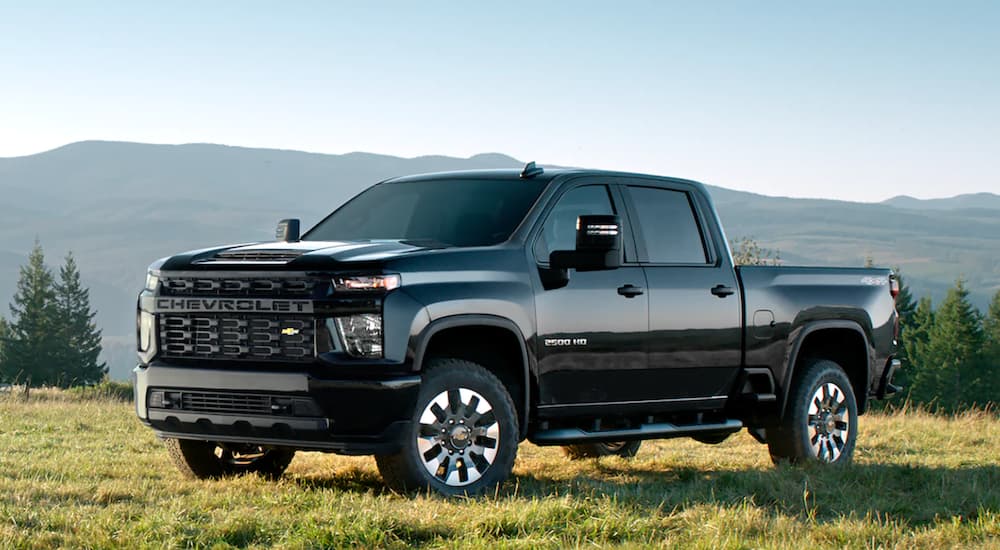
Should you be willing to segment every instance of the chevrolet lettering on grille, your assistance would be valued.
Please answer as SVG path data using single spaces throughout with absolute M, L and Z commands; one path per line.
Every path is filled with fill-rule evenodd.
M 236 299 L 182 298 L 157 298 L 156 303 L 156 309 L 161 312 L 272 312 L 313 313 L 313 305 L 311 301 L 305 300 L 257 299 Z

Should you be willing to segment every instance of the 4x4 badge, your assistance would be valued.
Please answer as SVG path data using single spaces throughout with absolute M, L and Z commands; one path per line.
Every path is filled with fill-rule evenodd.
M 300 330 L 296 328 L 289 327 L 281 330 L 281 334 L 284 335 L 291 336 L 300 334 Z

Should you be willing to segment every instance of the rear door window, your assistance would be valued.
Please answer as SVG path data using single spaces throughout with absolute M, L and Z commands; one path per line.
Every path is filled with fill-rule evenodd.
M 639 186 L 627 186 L 635 209 L 648 257 L 647 262 L 655 264 L 706 264 L 708 260 L 703 236 L 689 194 L 683 191 Z

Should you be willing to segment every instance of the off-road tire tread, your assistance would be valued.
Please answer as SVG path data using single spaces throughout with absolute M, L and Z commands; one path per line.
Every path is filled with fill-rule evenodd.
M 184 476 L 193 479 L 210 479 L 222 477 L 227 473 L 213 453 L 215 445 L 211 442 L 170 438 L 164 440 L 164 444 L 173 463 Z

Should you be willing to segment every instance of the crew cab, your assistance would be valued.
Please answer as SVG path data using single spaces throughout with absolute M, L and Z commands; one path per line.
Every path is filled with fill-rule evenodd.
M 726 238 L 705 186 L 690 180 L 594 170 L 547 170 L 530 163 L 522 170 L 463 171 L 394 178 L 369 187 L 300 236 L 298 220 L 282 220 L 276 241 L 212 247 L 179 254 L 153 262 L 137 304 L 138 365 L 134 371 L 137 415 L 163 439 L 178 468 L 192 477 L 211 477 L 247 472 L 279 477 L 298 450 L 374 455 L 383 478 L 395 490 L 431 489 L 447 495 L 491 492 L 510 475 L 520 441 L 563 446 L 570 458 L 635 454 L 642 439 L 686 437 L 714 444 L 745 428 L 779 461 L 841 463 L 852 460 L 860 416 L 872 401 L 894 392 L 897 281 L 888 269 L 734 265 Z

